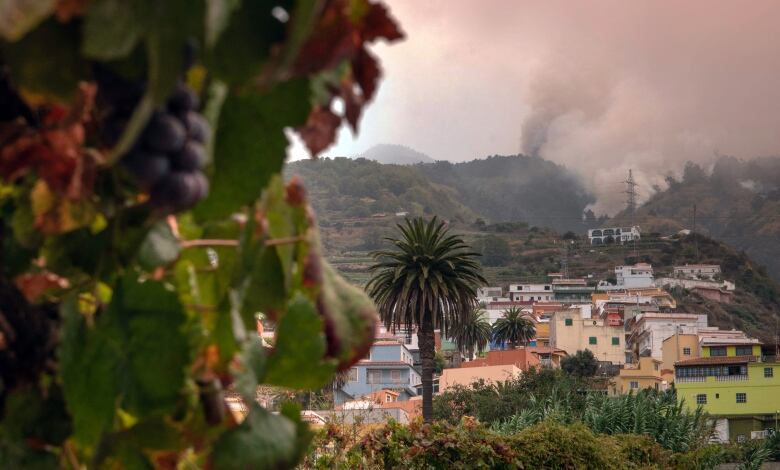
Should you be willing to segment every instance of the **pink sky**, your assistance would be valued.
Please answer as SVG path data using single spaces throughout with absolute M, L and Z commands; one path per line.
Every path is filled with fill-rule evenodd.
M 364 116 L 358 138 L 343 129 L 336 144 L 324 154 L 328 156 L 352 156 L 378 143 L 404 144 L 438 159 L 461 161 L 497 154 L 533 153 L 577 170 L 601 200 L 599 209 L 613 209 L 609 193 L 616 191 L 628 168 L 633 168 L 645 194 L 667 173 L 679 170 L 686 160 L 708 163 L 716 153 L 746 158 L 780 153 L 780 2 L 767 0 L 735 1 L 628 1 L 396 0 L 386 2 L 409 36 L 405 42 L 391 46 L 380 44 L 374 49 L 381 58 L 386 74 L 377 97 Z M 294 159 L 306 155 L 297 143 L 290 151 Z

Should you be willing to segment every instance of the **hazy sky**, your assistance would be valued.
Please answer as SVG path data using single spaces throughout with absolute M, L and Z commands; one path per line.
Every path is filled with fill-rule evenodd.
M 405 42 L 391 46 L 379 45 L 373 49 L 381 58 L 385 74 L 379 93 L 363 117 L 358 138 L 343 128 L 337 144 L 324 153 L 328 156 L 353 156 L 380 142 L 407 145 L 436 159 L 463 161 L 495 154 L 534 154 L 565 165 L 581 173 L 588 187 L 601 199 L 596 209 L 611 210 L 617 207 L 627 170 L 632 167 L 644 197 L 669 172 L 678 171 L 686 160 L 707 163 L 717 153 L 745 158 L 780 154 L 780 0 L 731 1 L 662 1 L 390 0 L 386 2 L 409 37 Z M 307 155 L 298 143 L 291 148 L 292 159 Z

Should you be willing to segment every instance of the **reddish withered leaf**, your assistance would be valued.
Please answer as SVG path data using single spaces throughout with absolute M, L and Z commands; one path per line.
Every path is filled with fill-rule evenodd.
M 382 38 L 391 41 L 403 39 L 404 35 L 395 20 L 391 18 L 387 9 L 382 3 L 372 3 L 368 12 L 363 19 L 362 33 L 364 41 L 369 42 Z
M 15 278 L 15 284 L 29 302 L 33 302 L 37 300 L 46 292 L 51 290 L 66 289 L 69 285 L 68 280 L 48 271 L 36 273 L 25 273 Z
M 316 156 L 331 144 L 335 140 L 336 132 L 341 122 L 341 118 L 330 110 L 316 105 L 312 110 L 308 118 L 306 125 L 297 129 L 300 135 L 312 155 Z
M 374 56 L 370 52 L 365 49 L 361 49 L 352 62 L 352 70 L 356 81 L 360 86 L 363 93 L 364 101 L 370 101 L 374 96 L 381 73 L 378 62 Z

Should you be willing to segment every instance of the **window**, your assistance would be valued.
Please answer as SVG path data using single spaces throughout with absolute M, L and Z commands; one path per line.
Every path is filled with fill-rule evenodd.
M 737 346 L 736 349 L 736 355 L 739 356 L 752 356 L 753 354 L 753 350 L 752 346 Z
M 597 343 L 597 338 L 592 336 L 590 337 L 589 338 L 589 344 L 592 345 L 596 345 Z
M 683 349 L 683 355 L 690 356 L 691 354 L 691 348 L 687 347 L 686 347 L 684 348 Z
M 726 356 L 727 352 L 726 347 L 710 347 L 710 356 L 713 357 Z
M 768 367 L 764 368 L 764 376 L 765 378 L 769 378 L 773 377 L 773 368 L 771 367 Z
M 633 389 L 638 389 L 639 387 L 639 385 L 637 381 L 631 381 L 630 384 L 630 388 Z
M 612 345 L 618 345 L 620 344 L 619 337 L 612 337 Z
M 358 369 L 356 368 L 351 368 L 349 372 L 349 381 L 352 382 L 357 382 L 358 380 Z
M 392 402 L 393 400 L 391 395 L 390 394 L 386 394 L 386 402 Z
M 657 371 L 659 370 L 659 365 L 658 363 L 654 363 L 654 370 Z
M 394 383 L 400 383 L 401 381 L 401 371 L 399 370 L 392 370 L 390 375 L 391 377 L 391 381 Z
M 746 393 L 736 393 L 736 403 L 746 403 Z
M 382 382 L 382 371 L 380 370 L 368 370 L 367 373 L 367 383 L 372 384 L 377 384 Z
M 696 397 L 696 404 L 701 404 L 699 405 L 707 404 L 707 395 L 705 394 L 697 394 Z
M 570 318 L 566 318 L 565 321 L 565 326 L 572 326 L 573 322 L 574 321 Z
M 548 290 L 548 291 L 550 290 L 550 286 L 549 285 L 545 285 L 544 288 L 544 290 Z

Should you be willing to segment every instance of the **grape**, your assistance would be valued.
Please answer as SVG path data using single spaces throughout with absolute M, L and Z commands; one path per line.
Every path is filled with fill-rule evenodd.
M 122 161 L 123 164 L 134 177 L 140 186 L 144 188 L 150 188 L 163 178 L 170 170 L 170 161 L 164 154 L 152 153 L 146 153 L 142 151 L 135 151 L 125 157 Z
M 195 112 L 188 112 L 184 117 L 184 122 L 188 133 L 188 137 L 200 143 L 205 143 L 208 139 L 211 133 L 211 128 L 207 120 L 201 115 Z
M 182 150 L 171 155 L 171 161 L 175 169 L 179 170 L 188 171 L 200 170 L 206 165 L 206 152 L 204 147 L 200 144 L 192 140 L 188 140 L 185 144 Z
M 203 173 L 198 171 L 193 173 L 194 177 L 194 180 L 198 187 L 198 195 L 197 200 L 203 200 L 208 196 L 209 192 L 209 182 L 207 177 Z
M 195 172 L 189 172 L 175 171 L 168 174 L 157 183 L 152 190 L 151 195 L 151 201 L 154 206 L 169 212 L 174 212 L 192 207 L 199 199 L 202 192 L 202 186 L 198 176 L 201 173 Z
M 168 153 L 179 151 L 183 147 L 186 137 L 186 132 L 184 127 L 181 122 L 171 115 L 163 113 L 156 113 L 150 121 L 145 131 L 144 142 L 153 150 L 161 152 Z
M 173 113 L 182 114 L 195 110 L 199 107 L 199 99 L 195 92 L 184 84 L 181 83 L 176 86 L 176 88 L 168 101 L 168 107 Z

